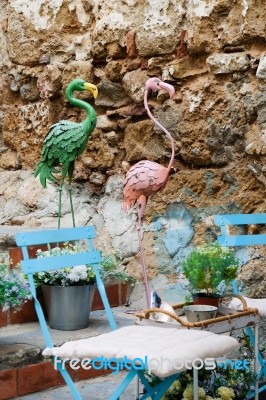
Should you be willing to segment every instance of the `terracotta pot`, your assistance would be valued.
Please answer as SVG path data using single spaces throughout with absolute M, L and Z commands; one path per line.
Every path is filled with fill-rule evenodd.
M 217 307 L 219 307 L 219 302 L 220 304 L 221 297 L 219 294 L 207 295 L 204 293 L 196 293 L 192 295 L 193 299 L 193 304 L 202 305 L 211 305 Z

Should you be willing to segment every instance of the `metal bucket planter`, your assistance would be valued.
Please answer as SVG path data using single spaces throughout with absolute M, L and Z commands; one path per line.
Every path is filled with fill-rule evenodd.
M 48 315 L 48 321 L 50 328 L 65 331 L 83 329 L 89 325 L 89 319 L 95 287 L 94 285 L 74 286 L 66 286 L 68 287 L 43 285 L 42 288 Z

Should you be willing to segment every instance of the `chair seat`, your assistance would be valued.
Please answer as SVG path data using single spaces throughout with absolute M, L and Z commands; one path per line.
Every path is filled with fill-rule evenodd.
M 266 317 L 266 298 L 260 299 L 256 299 L 245 297 L 244 298 L 248 307 L 254 308 L 258 309 L 259 316 L 263 319 L 265 319 Z M 237 298 L 233 298 L 228 307 L 238 311 L 243 310 L 243 305 L 241 301 Z
M 94 337 L 68 342 L 59 347 L 48 348 L 44 349 L 43 353 L 44 357 L 57 356 L 62 359 L 69 358 L 77 358 L 81 359 L 88 358 L 92 359 L 104 356 L 107 359 L 115 358 L 119 359 L 126 356 L 128 360 L 133 360 L 139 357 L 143 362 L 146 358 L 149 371 L 160 378 L 164 378 L 187 369 L 185 365 L 180 361 L 186 361 L 191 363 L 194 359 L 217 358 L 223 356 L 239 347 L 238 341 L 234 338 L 205 331 L 191 330 L 178 330 L 174 328 L 165 328 L 133 325 L 133 326 L 124 327 L 111 332 Z

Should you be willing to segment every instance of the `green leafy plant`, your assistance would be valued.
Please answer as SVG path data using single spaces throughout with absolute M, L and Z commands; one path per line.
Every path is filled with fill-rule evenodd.
M 28 284 L 24 278 L 23 274 L 20 270 L 16 268 L 10 269 L 10 262 L 9 257 L 5 254 L 0 254 L 0 306 L 4 312 L 5 310 L 11 309 L 16 311 L 20 309 L 25 302 L 31 298 L 31 293 Z
M 182 262 L 182 271 L 184 275 L 189 281 L 193 291 L 204 291 L 208 295 L 217 293 L 217 288 L 222 281 L 227 285 L 234 279 L 236 278 L 238 266 L 238 261 L 231 249 L 220 246 L 216 241 L 215 243 L 201 245 L 190 253 L 186 260 Z
M 199 370 L 199 384 L 198 395 L 200 400 L 245 400 L 249 391 L 254 385 L 256 376 L 252 370 L 240 370 L 228 368 L 225 369 L 222 367 L 217 366 L 215 370 L 211 371 L 208 371 L 204 369 Z M 163 398 L 163 400 L 193 400 L 193 394 L 192 371 L 181 372 L 179 379 L 176 380 L 167 392 Z
M 103 279 L 106 280 L 118 280 L 122 282 L 129 282 L 133 284 L 136 282 L 136 279 L 130 275 L 126 272 L 120 269 L 121 263 L 121 259 L 116 253 L 112 253 L 107 255 L 103 257 L 103 260 L 101 264 L 101 274 Z
M 250 368 L 236 369 L 232 368 L 229 364 L 221 366 L 217 365 L 214 370 L 207 370 L 203 368 L 198 371 L 198 383 L 199 387 L 198 394 L 200 400 L 245 400 L 249 392 L 254 386 L 256 378 L 256 375 L 253 369 L 251 361 L 254 357 L 253 348 L 250 352 L 250 347 L 249 338 L 245 336 L 239 338 L 241 344 L 237 358 L 240 359 L 250 361 Z M 179 377 L 172 385 L 161 400 L 193 400 L 193 374 L 192 370 L 188 370 L 181 373 Z M 151 385 L 158 384 L 158 377 L 154 381 L 154 376 L 147 373 L 146 376 Z

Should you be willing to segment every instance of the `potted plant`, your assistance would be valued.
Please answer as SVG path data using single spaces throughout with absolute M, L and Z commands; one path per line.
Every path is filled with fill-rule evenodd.
M 186 260 L 182 262 L 182 271 L 184 275 L 188 280 L 192 289 L 194 297 L 194 304 L 205 304 L 218 306 L 220 296 L 218 288 L 222 282 L 226 285 L 230 284 L 231 281 L 236 278 L 238 266 L 238 261 L 231 249 L 227 247 L 223 247 L 217 242 L 208 244 L 204 244 L 194 249 L 189 255 Z
M 89 323 L 89 317 L 95 291 L 95 275 L 93 267 L 89 265 L 81 265 L 70 268 L 34 273 L 34 279 L 36 287 L 42 286 L 45 304 L 48 316 L 48 321 L 51 328 L 61 330 L 74 330 L 86 328 Z M 100 266 L 100 272 L 105 283 L 109 281 L 132 282 L 133 278 L 123 271 L 119 271 L 120 262 L 118 256 L 114 254 L 103 256 L 103 260 Z M 46 250 L 37 249 L 37 257 L 45 257 L 79 253 L 83 251 L 82 246 L 69 243 L 65 243 L 60 247 L 56 247 Z
M 28 285 L 24 278 L 23 274 L 20 270 L 16 268 L 10 269 L 9 264 L 10 266 L 9 257 L 5 254 L 0 254 L 0 307 L 4 312 L 10 309 L 16 311 L 20 310 L 23 304 L 31 298 L 31 293 Z
M 54 329 L 63 330 L 74 330 L 86 328 L 89 323 L 89 318 L 95 287 L 95 276 L 93 268 L 88 265 L 79 265 L 71 268 L 66 268 L 36 273 L 34 275 L 34 279 L 36 287 L 41 286 L 43 292 L 45 304 L 47 310 L 49 326 Z M 82 251 L 81 246 L 69 243 L 65 243 L 60 247 L 56 247 L 45 250 L 37 249 L 37 257 L 43 257 L 58 256 L 68 254 L 74 254 Z

